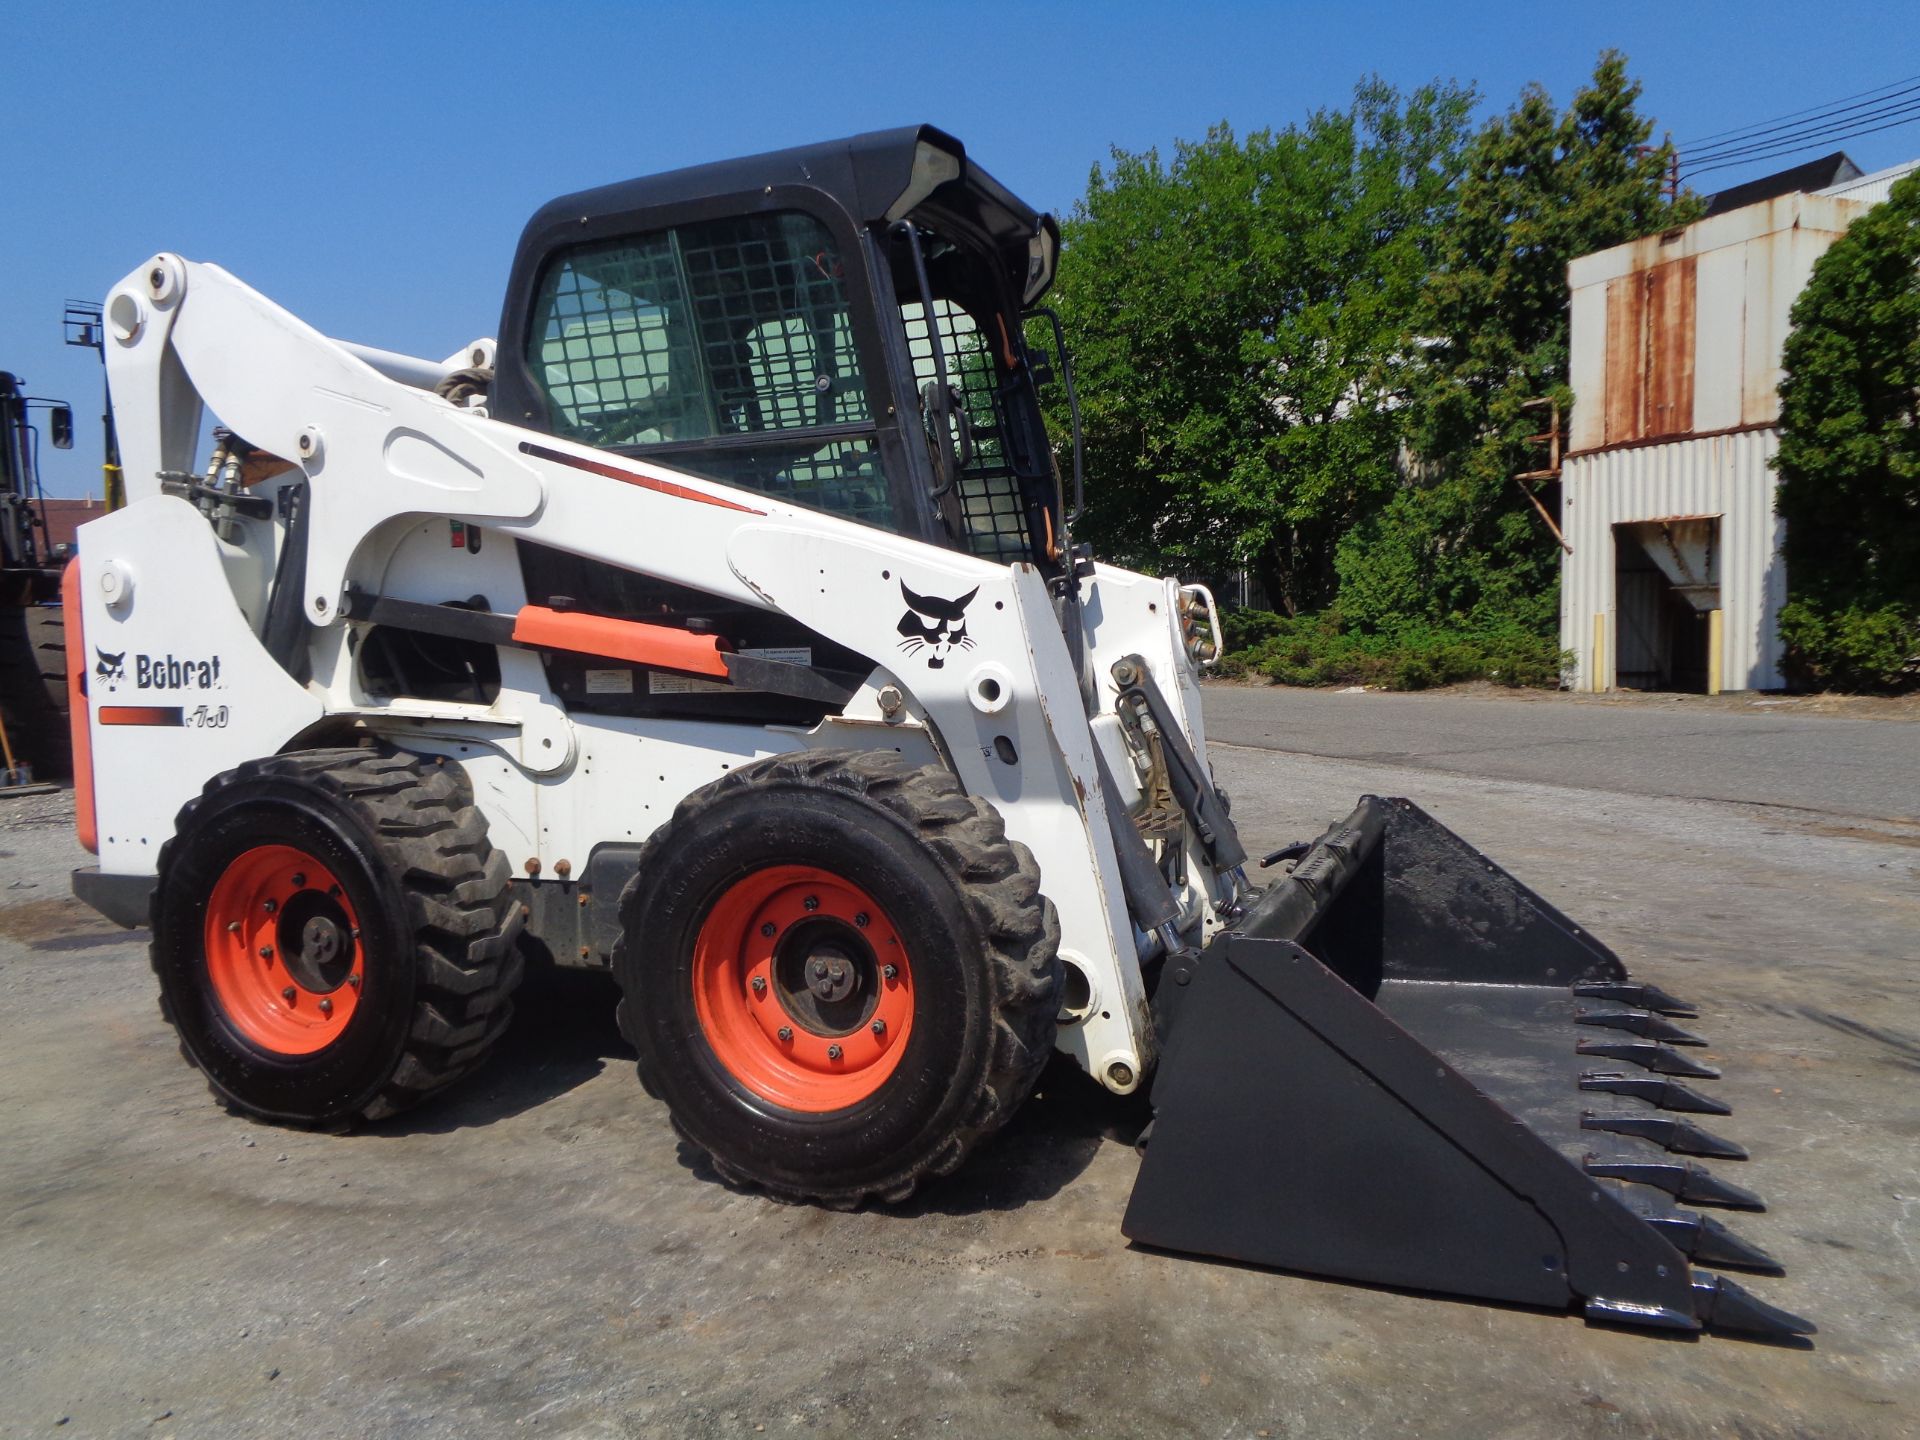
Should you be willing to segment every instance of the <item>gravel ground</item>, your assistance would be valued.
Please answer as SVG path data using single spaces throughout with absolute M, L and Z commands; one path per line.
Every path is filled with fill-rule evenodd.
M 227 1117 L 180 1058 L 156 1012 L 142 934 L 117 931 L 66 897 L 65 872 L 78 861 L 65 794 L 0 799 L 0 1434 L 11 1436 L 1015 1435 L 1823 1437 L 1915 1435 L 1920 1389 L 1920 829 L 1875 808 L 1860 817 L 1657 796 L 1223 742 L 1215 759 L 1254 847 L 1311 835 L 1364 791 L 1411 795 L 1613 944 L 1641 976 L 1695 999 L 1736 1115 L 1714 1126 L 1754 1151 L 1733 1176 L 1773 1202 L 1769 1214 L 1729 1218 L 1790 1270 L 1748 1288 L 1820 1323 L 1812 1349 L 1665 1339 L 1586 1326 L 1578 1318 L 1201 1263 L 1131 1249 L 1118 1231 L 1143 1113 L 1056 1069 L 1014 1125 L 955 1177 L 903 1210 L 839 1214 L 780 1206 L 721 1187 L 679 1147 L 612 1028 L 607 984 L 582 974 L 530 998 L 502 1054 L 449 1098 L 398 1123 L 343 1138 L 280 1131 Z M 1870 728 L 1829 720 L 1828 750 Z M 1667 740 L 1640 741 L 1653 765 Z

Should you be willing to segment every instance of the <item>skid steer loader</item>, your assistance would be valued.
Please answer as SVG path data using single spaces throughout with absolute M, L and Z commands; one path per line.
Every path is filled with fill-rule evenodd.
M 612 969 L 641 1081 L 727 1180 L 831 1207 L 894 1201 L 954 1168 L 1014 1113 L 1055 1048 L 1117 1095 L 1151 1084 L 1155 1118 L 1123 1229 L 1142 1244 L 1319 1274 L 1554 1307 L 1647 1326 L 1801 1335 L 1812 1327 L 1695 1266 L 1778 1268 L 1692 1205 L 1758 1205 L 1694 1158 L 1741 1155 L 1695 1121 L 1716 1112 L 1677 1000 L 1630 979 L 1611 951 L 1408 801 L 1370 797 L 1257 885 L 1207 760 L 1198 679 L 1221 634 L 1207 591 L 1102 565 L 1070 533 L 1081 489 L 1077 433 L 1069 488 L 1041 419 L 1038 386 L 1072 383 L 1059 322 L 1038 306 L 1054 276 L 1060 233 L 935 129 L 921 126 L 670 173 L 560 198 L 531 219 L 515 255 L 498 334 L 435 363 L 327 338 L 217 267 L 159 253 L 106 298 L 110 390 L 132 503 L 88 525 L 67 583 L 82 836 L 100 862 L 75 874 L 76 893 L 125 925 L 148 924 L 163 1013 L 221 1101 L 250 1117 L 323 1128 L 381 1119 L 454 1083 L 499 1040 L 527 954 Z

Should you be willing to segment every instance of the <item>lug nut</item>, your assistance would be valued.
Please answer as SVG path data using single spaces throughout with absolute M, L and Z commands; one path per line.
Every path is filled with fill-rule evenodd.
M 785 1026 L 781 1026 L 777 1032 L 778 1038 L 783 1042 L 790 1042 L 794 1036 L 791 1027 Z
M 329 886 L 328 895 L 333 898 L 339 898 L 342 894 L 342 888 L 337 884 Z
M 809 912 L 818 910 L 820 906 L 820 902 L 817 896 L 809 895 L 803 902 L 803 906 Z
M 865 912 L 858 912 L 854 918 L 855 925 L 860 928 L 866 928 L 870 923 L 870 916 Z
M 887 1027 L 884 1019 L 877 1019 L 872 1022 L 871 1031 L 877 1038 L 885 1035 Z
M 896 979 L 898 974 L 897 966 L 892 964 L 888 964 L 883 966 L 882 972 L 885 979 L 890 980 Z
M 274 952 L 272 946 L 262 946 L 259 950 L 259 954 L 262 959 L 272 960 Z
M 241 929 L 241 923 L 237 921 L 232 921 L 226 926 L 228 933 L 238 933 Z
M 333 1010 L 333 1005 L 331 1000 L 327 998 L 322 998 L 319 1002 L 318 1007 L 323 1017 L 330 1017 Z
M 761 975 L 755 975 L 751 981 L 751 988 L 756 995 L 764 994 L 767 988 L 766 978 Z
M 276 914 L 279 907 L 277 900 L 270 897 L 263 902 L 263 908 L 267 914 Z
M 837 1044 L 831 1044 L 827 1050 L 827 1055 L 829 1060 L 836 1061 L 841 1060 L 843 1052 L 841 1047 Z
M 291 886 L 297 890 L 305 888 L 307 883 L 307 877 L 304 872 L 297 872 L 290 877 Z
M 761 927 L 760 932 L 763 937 L 772 938 L 777 932 L 777 928 L 772 922 L 766 922 Z
M 297 993 L 294 987 L 288 986 L 281 991 L 281 996 L 284 1002 L 290 1005 L 294 1003 Z
M 353 973 L 348 976 L 346 982 L 349 987 L 356 991 L 360 988 L 362 981 L 362 977 L 357 973 Z

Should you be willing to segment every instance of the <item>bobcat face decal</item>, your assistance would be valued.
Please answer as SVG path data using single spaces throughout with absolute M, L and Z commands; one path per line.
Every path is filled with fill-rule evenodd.
M 117 682 L 125 678 L 125 652 L 111 654 L 102 650 L 96 646 L 97 661 L 94 672 L 97 677 L 111 687 L 117 686 Z
M 955 650 L 973 648 L 975 643 L 966 633 L 965 610 L 978 593 L 977 588 L 956 599 L 919 595 L 901 582 L 901 591 L 909 609 L 900 619 L 897 630 L 904 637 L 899 647 L 912 655 L 928 650 L 927 663 L 930 669 L 942 669 L 947 657 Z

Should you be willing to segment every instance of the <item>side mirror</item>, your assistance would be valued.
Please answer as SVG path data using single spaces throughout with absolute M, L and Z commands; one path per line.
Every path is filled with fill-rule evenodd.
M 70 406 L 62 404 L 50 407 L 49 418 L 50 440 L 55 449 L 70 450 L 74 443 L 73 414 Z

